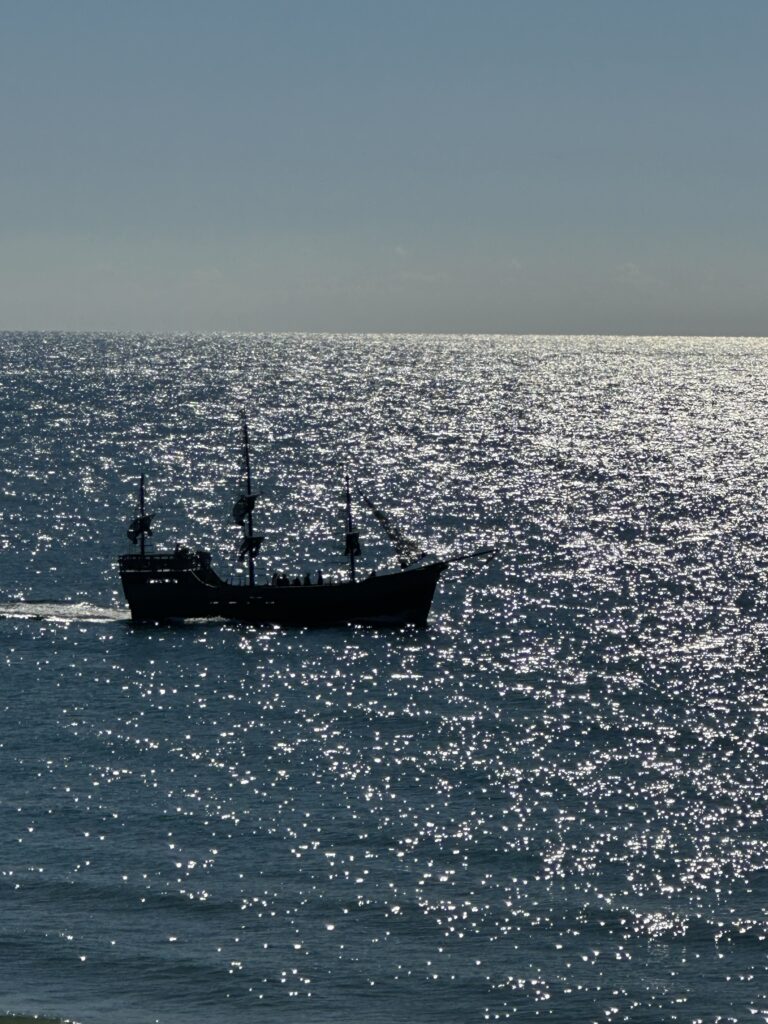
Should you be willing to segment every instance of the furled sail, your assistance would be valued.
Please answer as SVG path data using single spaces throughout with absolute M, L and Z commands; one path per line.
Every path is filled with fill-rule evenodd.
M 346 556 L 354 555 L 356 557 L 361 555 L 361 549 L 358 532 L 353 531 L 346 534 L 345 553 Z
M 151 536 L 152 532 L 150 527 L 152 516 L 146 515 L 134 518 L 127 531 L 127 536 L 133 544 L 137 543 L 140 536 L 144 535 Z
M 362 500 L 369 509 L 394 547 L 403 565 L 410 565 L 425 557 L 425 553 L 417 541 L 406 536 L 387 514 L 377 507 L 358 487 L 358 492 Z
M 249 552 L 255 556 L 258 555 L 261 544 L 264 540 L 264 536 L 255 536 L 251 537 L 244 537 L 240 545 L 238 555 L 240 562 L 244 561 Z
M 240 495 L 234 505 L 232 511 L 233 518 L 237 524 L 242 526 L 248 513 L 254 511 L 256 496 L 248 494 L 249 495 Z

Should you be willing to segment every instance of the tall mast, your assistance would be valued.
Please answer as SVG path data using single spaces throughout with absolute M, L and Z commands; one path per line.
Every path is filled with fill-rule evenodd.
M 244 455 L 246 472 L 246 494 L 248 498 L 247 525 L 249 584 L 253 588 L 255 580 L 253 548 L 253 502 L 251 501 L 252 487 L 248 430 L 245 410 L 241 410 Z
M 350 577 L 352 582 L 355 582 L 356 576 L 355 559 L 356 553 L 359 553 L 359 543 L 358 538 L 354 531 L 352 515 L 352 507 L 350 486 L 348 473 L 345 478 L 346 514 L 347 529 L 346 546 L 346 552 L 349 556 L 350 560 Z
M 141 473 L 139 484 L 139 513 L 137 517 L 133 519 L 127 531 L 127 535 L 132 544 L 136 544 L 140 540 L 140 557 L 144 560 L 145 554 L 145 536 L 152 536 L 151 523 L 152 517 L 145 514 L 145 476 Z
M 140 477 L 139 502 L 140 538 L 140 553 L 142 560 L 145 555 L 145 531 L 144 527 L 145 519 L 145 477 L 143 472 Z

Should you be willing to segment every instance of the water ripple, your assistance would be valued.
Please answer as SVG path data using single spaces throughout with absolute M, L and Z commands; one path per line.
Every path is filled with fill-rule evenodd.
M 352 336 L 218 336 L 161 338 L 2 334 L 0 465 L 4 499 L 0 557 L 1 836 L 0 1010 L 126 1023 L 251 1020 L 261 1006 L 271 1019 L 401 1021 L 490 1020 L 768 1020 L 764 947 L 768 930 L 766 779 L 768 718 L 764 531 L 767 344 L 765 340 Z M 126 618 L 114 572 L 139 471 L 146 470 L 162 543 L 191 539 L 216 551 L 223 572 L 237 572 L 229 504 L 237 482 L 237 411 L 242 404 L 251 417 L 265 546 L 261 574 L 342 564 L 340 474 L 351 458 L 363 483 L 432 550 L 442 552 L 497 540 L 501 555 L 482 575 L 458 566 L 441 583 L 428 630 L 281 630 L 202 622 L 137 629 Z M 367 523 L 364 555 L 373 563 L 389 556 Z

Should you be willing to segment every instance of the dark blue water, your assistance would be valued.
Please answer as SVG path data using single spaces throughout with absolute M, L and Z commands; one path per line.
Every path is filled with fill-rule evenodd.
M 768 473 L 768 341 L 723 339 L 245 336 L 155 338 L 0 334 L 0 1011 L 108 1024 L 267 1021 L 663 1021 L 768 1020 L 767 626 L 765 516 Z M 232 572 L 238 532 L 228 513 L 238 483 L 237 415 L 244 405 L 252 423 L 264 571 L 342 570 L 342 473 L 348 463 L 373 495 L 437 554 L 498 541 L 500 558 L 486 571 L 457 566 L 441 581 L 428 629 L 302 631 L 207 623 L 134 629 L 123 609 L 115 565 L 134 506 L 136 476 L 146 470 L 159 544 L 187 540 L 213 548 L 221 572 Z M 360 521 L 368 566 L 388 557 L 372 524 Z

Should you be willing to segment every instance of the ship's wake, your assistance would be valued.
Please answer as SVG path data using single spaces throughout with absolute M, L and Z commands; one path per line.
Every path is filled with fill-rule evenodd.
M 35 601 L 17 600 L 8 602 L 0 602 L 0 619 L 29 619 L 66 622 L 79 621 L 101 623 L 127 621 L 130 617 L 128 609 L 109 607 L 101 607 L 84 602 L 54 601 Z

